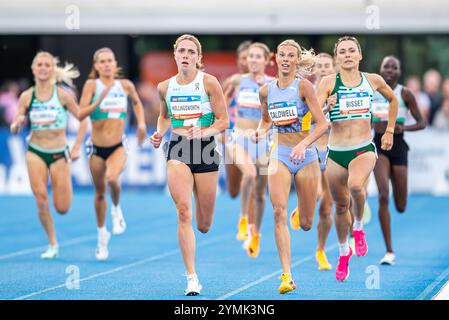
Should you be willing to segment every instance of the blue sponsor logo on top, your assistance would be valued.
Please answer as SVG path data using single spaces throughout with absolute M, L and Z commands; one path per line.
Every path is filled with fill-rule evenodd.
M 269 109 L 273 109 L 284 108 L 294 106 L 297 104 L 294 102 L 277 102 L 269 105 Z
M 197 101 L 201 101 L 201 96 L 172 96 L 171 98 L 171 102 L 188 102 Z
M 352 93 L 340 93 L 339 98 L 342 99 L 360 98 L 369 97 L 369 93 L 367 92 L 356 92 Z

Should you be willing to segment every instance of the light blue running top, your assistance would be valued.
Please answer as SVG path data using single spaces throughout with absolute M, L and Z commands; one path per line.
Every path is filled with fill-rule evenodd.
M 287 87 L 282 89 L 278 87 L 277 80 L 271 81 L 268 86 L 268 94 L 267 101 L 269 114 L 272 121 L 272 128 L 276 130 L 280 133 L 289 133 L 294 132 L 309 131 L 311 127 L 311 114 L 308 107 L 301 99 L 299 93 L 299 84 L 302 79 L 296 79 Z
M 239 89 L 237 99 L 238 117 L 240 118 L 259 121 L 261 117 L 261 105 L 259 95 L 260 86 L 255 80 L 251 79 L 250 74 L 245 74 L 241 76 Z M 268 83 L 272 78 L 264 75 L 264 84 Z

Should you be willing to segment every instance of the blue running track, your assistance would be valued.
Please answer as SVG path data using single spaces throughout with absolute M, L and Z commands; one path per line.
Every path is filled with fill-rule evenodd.
M 183 294 L 186 284 L 183 264 L 177 241 L 177 222 L 175 208 L 169 196 L 162 192 L 123 192 L 121 205 L 129 227 L 123 235 L 111 237 L 109 260 L 102 262 L 95 261 L 96 227 L 92 193 L 76 193 L 70 212 L 65 216 L 54 215 L 61 255 L 54 261 L 42 261 L 39 256 L 46 246 L 46 238 L 39 222 L 33 197 L 0 196 L 0 299 L 248 299 L 252 300 L 281 299 L 431 299 L 449 279 L 449 197 L 410 196 L 406 213 L 400 215 L 392 208 L 393 245 L 397 256 L 396 266 L 379 266 L 378 262 L 386 252 L 377 217 L 377 198 L 369 198 L 373 219 L 365 228 L 370 251 L 366 257 L 353 257 L 350 264 L 351 275 L 345 283 L 336 282 L 334 273 L 338 252 L 334 225 L 329 236 L 327 255 L 333 266 L 333 271 L 318 271 L 314 257 L 317 239 L 316 227 L 317 217 L 310 232 L 291 231 L 292 245 L 292 274 L 299 288 L 285 295 L 278 294 L 280 264 L 275 245 L 271 204 L 267 203 L 262 232 L 260 256 L 256 259 L 248 258 L 235 237 L 240 203 L 224 195 L 218 196 L 213 226 L 208 234 L 204 235 L 196 231 L 197 247 L 197 272 L 203 287 L 202 296 L 186 298 Z M 78 289 L 65 285 L 78 271 L 80 280 Z M 291 197 L 289 210 L 295 206 L 295 199 Z M 108 230 L 112 226 L 108 212 Z

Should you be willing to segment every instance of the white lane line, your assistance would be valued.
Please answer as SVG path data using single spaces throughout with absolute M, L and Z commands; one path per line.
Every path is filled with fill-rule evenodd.
M 446 283 L 440 290 L 432 299 L 433 300 L 449 300 L 449 281 L 446 282 Z
M 119 267 L 103 272 L 94 274 L 85 278 L 80 279 L 79 283 L 100 277 L 107 275 L 127 269 L 150 262 L 162 259 L 169 256 L 174 255 L 180 253 L 179 248 L 175 249 L 159 255 L 153 256 L 128 264 Z M 60 285 L 48 288 L 15 298 L 14 300 L 24 300 L 35 296 L 62 288 L 66 287 L 66 283 Z M 225 238 L 229 238 L 231 236 L 228 234 L 226 235 L 221 235 L 204 242 L 197 244 L 197 248 L 206 246 L 214 243 L 220 241 Z
M 260 278 L 259 279 L 228 293 L 214 300 L 225 300 L 244 291 L 265 281 L 278 275 L 284 270 L 280 269 L 276 270 L 276 271 L 266 275 Z M 316 255 L 310 255 L 308 256 L 293 263 L 292 263 L 291 267 L 292 269 L 308 261 L 313 259 Z M 327 252 L 329 252 L 337 248 L 339 243 L 335 243 L 327 248 Z
M 447 268 L 428 286 L 427 287 L 416 299 L 417 300 L 425 300 L 426 298 L 439 284 L 441 282 L 449 276 L 449 268 Z
M 8 259 L 11 258 L 23 255 L 40 252 L 46 250 L 48 246 L 39 246 L 41 247 L 37 247 L 25 249 L 18 251 L 6 254 L 0 256 L 0 260 Z M 96 239 L 97 235 L 91 234 L 89 235 L 83 236 L 71 239 L 60 243 L 58 247 L 65 247 L 76 244 Z

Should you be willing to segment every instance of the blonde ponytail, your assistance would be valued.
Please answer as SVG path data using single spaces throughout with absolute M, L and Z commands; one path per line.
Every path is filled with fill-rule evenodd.
M 297 66 L 297 75 L 303 77 L 304 77 L 310 74 L 315 63 L 316 59 L 315 53 L 313 48 L 307 50 L 301 47 L 296 41 L 292 39 L 288 39 L 280 43 L 277 48 L 277 51 L 279 51 L 280 47 L 288 45 L 292 46 L 296 48 L 298 52 L 298 56 L 300 60 Z
M 308 75 L 312 73 L 312 70 L 316 60 L 316 56 L 313 49 L 307 50 L 303 49 L 302 47 L 300 60 L 298 68 L 298 74 L 302 76 Z
M 58 83 L 62 83 L 62 82 L 70 86 L 71 88 L 73 85 L 73 80 L 79 77 L 80 73 L 78 69 L 71 63 L 65 62 L 65 64 L 63 67 L 59 66 L 59 59 L 55 58 L 56 67 L 55 70 L 55 82 Z
M 52 61 L 54 70 L 52 79 L 54 83 L 58 84 L 63 82 L 70 86 L 73 86 L 73 79 L 79 78 L 80 73 L 74 64 L 65 62 L 65 64 L 63 67 L 59 66 L 60 61 L 58 57 L 53 56 L 51 53 L 45 51 L 41 51 L 36 54 L 33 60 L 31 68 L 33 67 L 39 57 L 44 56 L 49 57 Z

